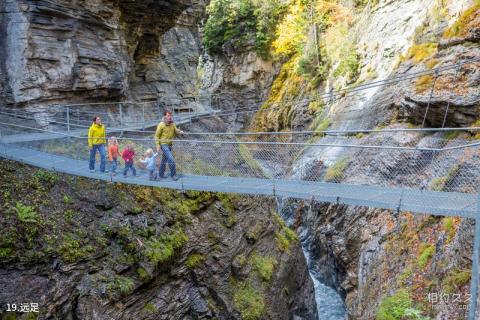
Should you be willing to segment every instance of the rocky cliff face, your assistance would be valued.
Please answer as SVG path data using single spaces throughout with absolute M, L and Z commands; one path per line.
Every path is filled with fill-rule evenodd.
M 462 319 L 466 316 L 469 294 L 472 242 L 472 221 L 450 218 L 413 215 L 409 213 L 396 214 L 389 211 L 310 202 L 288 202 L 281 213 L 299 228 L 305 242 L 309 244 L 313 268 L 322 282 L 336 289 L 345 298 L 349 319 L 387 319 L 395 313 L 405 315 L 404 310 L 408 308 L 420 314 L 438 319 Z M 445 299 L 454 295 L 456 299 Z
M 156 99 L 160 97 L 178 98 L 194 94 L 196 66 L 200 52 L 197 25 L 205 6 L 202 1 L 87 1 L 23 1 L 9 0 L 2 2 L 0 20 L 2 27 L 0 37 L 2 60 L 0 67 L 0 87 L 8 104 L 33 104 L 39 105 L 53 103 L 115 101 L 126 99 Z
M 480 11 L 478 1 L 431 1 L 379 1 L 372 7 L 367 9 L 355 29 L 359 61 L 357 78 L 349 82 L 330 73 L 323 87 L 318 88 L 326 94 L 331 87 L 342 88 L 346 83 L 353 86 L 377 79 L 387 79 L 457 63 L 464 64 L 438 76 L 434 74 L 362 91 L 354 96 L 339 96 L 332 100 L 311 101 L 307 93 L 296 91 L 298 101 L 293 108 L 286 102 L 284 110 L 270 110 L 268 116 L 260 115 L 260 129 L 281 129 L 278 119 L 288 112 L 288 121 L 283 122 L 283 128 L 293 128 L 304 119 L 318 130 L 333 129 L 400 128 L 419 126 L 434 127 L 477 126 L 479 111 L 479 71 L 478 19 Z M 468 301 L 472 245 L 472 222 L 467 220 L 412 215 L 408 213 L 397 214 L 385 211 L 325 204 L 294 203 L 284 207 L 284 214 L 298 227 L 310 249 L 313 267 L 323 282 L 335 288 L 344 296 L 349 316 L 354 319 L 386 319 L 399 310 L 414 309 L 414 313 L 439 319 L 463 319 Z M 419 186 L 423 175 L 428 172 L 439 178 L 446 177 L 451 165 L 430 157 L 427 164 L 415 173 L 408 173 L 410 165 L 419 165 L 415 160 L 378 151 L 359 154 L 348 148 L 327 148 L 313 148 L 301 156 L 294 166 L 294 174 L 314 172 L 320 174 L 346 158 L 348 163 L 342 170 L 342 183 L 383 185 L 409 181 Z M 448 136 L 401 133 L 379 135 L 373 134 L 347 138 L 331 136 L 314 139 L 320 143 L 356 143 L 374 145 L 431 146 L 450 145 L 452 136 L 470 140 L 473 135 L 469 133 Z M 308 83 L 307 79 L 285 73 L 282 85 Z M 477 167 L 478 159 L 467 151 L 461 161 Z M 459 297 L 455 302 L 437 299 L 440 295 L 453 296 Z M 360 173 L 373 167 L 385 174 Z M 452 191 L 477 192 L 458 185 Z M 437 160 L 441 163 L 439 171 L 434 167 Z
M 191 192 L 184 194 L 167 190 L 107 184 L 35 170 L 12 162 L 2 161 L 0 205 L 3 213 L 0 218 L 4 228 L 0 237 L 0 304 L 36 302 L 40 308 L 39 319 L 312 319 L 316 318 L 313 287 L 297 237 L 282 221 L 275 212 L 272 199 Z M 9 319 L 15 314 L 5 314 L 2 306 L 3 316 Z
M 264 98 L 280 64 L 260 58 L 253 50 L 245 50 L 241 54 L 234 52 L 211 56 L 203 51 L 200 30 L 206 4 L 202 1 L 106 1 L 26 1 L 8 0 L 1 3 L 0 23 L 3 27 L 0 36 L 2 60 L 0 64 L 0 89 L 3 103 L 22 106 L 29 105 L 32 111 L 44 105 L 89 102 L 130 100 L 137 101 L 155 101 L 160 100 L 162 104 L 190 106 L 201 109 L 212 108 L 228 110 L 259 105 Z
M 218 54 L 211 56 L 206 52 L 202 55 L 199 67 L 200 71 L 199 75 L 201 83 L 200 94 L 210 97 L 212 107 L 220 110 L 229 111 L 233 111 L 231 115 L 224 118 L 226 122 L 240 124 L 237 130 L 242 128 L 241 124 L 245 124 L 249 122 L 254 111 L 258 109 L 266 98 L 274 78 L 279 73 L 280 63 L 267 59 L 261 57 L 252 49 L 241 52 L 226 52 L 220 55 Z M 236 110 L 241 112 L 233 114 Z

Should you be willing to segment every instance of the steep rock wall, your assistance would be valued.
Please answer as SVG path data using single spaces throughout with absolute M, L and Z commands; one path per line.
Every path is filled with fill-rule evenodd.
M 2 209 L 1 222 L 4 227 L 0 240 L 0 304 L 28 302 L 38 303 L 40 308 L 39 319 L 238 319 L 251 317 L 277 319 L 316 319 L 312 284 L 298 240 L 274 211 L 274 199 L 245 197 L 223 194 L 188 192 L 184 194 L 169 190 L 108 184 L 46 172 L 8 161 L 2 161 L 0 205 Z M 6 313 L 7 318 L 15 315 Z

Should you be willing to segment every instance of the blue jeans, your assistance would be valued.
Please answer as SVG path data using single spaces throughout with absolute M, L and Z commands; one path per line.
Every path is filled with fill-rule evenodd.
M 95 168 L 96 152 L 98 151 L 100 154 L 100 171 L 105 173 L 106 157 L 105 144 L 94 144 L 90 150 L 90 155 L 89 166 L 90 170 L 94 170 Z
M 171 152 L 172 150 L 172 146 L 166 144 L 162 144 L 161 146 L 162 152 L 162 158 L 159 170 L 159 177 L 163 177 L 165 172 L 166 167 L 166 163 L 170 164 L 169 165 L 170 171 L 172 177 L 176 175 L 176 168 L 175 161 Z
M 157 170 L 148 170 L 149 174 L 149 180 L 156 180 L 157 178 L 156 173 L 155 171 Z
M 132 162 L 125 162 L 125 168 L 123 172 L 123 175 L 126 176 L 128 172 L 129 168 L 132 172 L 133 176 L 136 176 L 136 170 L 134 166 L 134 163 Z
M 118 160 L 116 159 L 112 159 L 112 161 L 110 161 L 110 170 L 112 173 L 116 173 L 116 172 L 118 165 Z

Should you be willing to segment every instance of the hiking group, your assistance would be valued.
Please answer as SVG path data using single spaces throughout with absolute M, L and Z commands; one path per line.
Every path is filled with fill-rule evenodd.
M 95 172 L 95 164 L 97 151 L 100 155 L 100 172 L 115 175 L 118 167 L 120 155 L 124 162 L 123 176 L 127 177 L 128 171 L 131 171 L 133 176 L 136 176 L 135 159 L 135 146 L 132 144 L 127 144 L 124 150 L 120 153 L 118 139 L 112 136 L 108 138 L 108 147 L 107 144 L 106 129 L 104 124 L 102 124 L 100 117 L 95 116 L 88 132 L 88 144 L 90 152 L 89 168 L 91 173 Z M 169 165 L 171 179 L 175 181 L 178 180 L 175 161 L 172 153 L 173 149 L 173 139 L 179 134 L 185 133 L 177 128 L 173 120 L 173 116 L 171 111 L 165 111 L 163 120 L 158 125 L 155 134 L 156 152 L 151 148 L 147 149 L 142 157 L 138 162 L 144 166 L 148 172 L 150 180 L 157 180 L 165 177 L 166 166 Z M 157 158 L 161 153 L 161 162 L 157 168 Z M 106 167 L 107 156 L 108 158 L 109 168 Z

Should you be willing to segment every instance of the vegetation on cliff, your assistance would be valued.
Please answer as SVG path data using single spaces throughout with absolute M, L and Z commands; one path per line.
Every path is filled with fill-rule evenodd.
M 171 297 L 176 294 L 183 297 L 168 307 L 168 314 L 173 317 L 178 312 L 189 312 L 191 301 L 182 299 L 190 294 L 189 288 L 207 288 L 216 292 L 212 295 L 205 291 L 195 300 L 208 306 L 202 313 L 238 312 L 243 319 L 260 319 L 266 316 L 277 318 L 280 311 L 286 316 L 289 308 L 284 290 L 294 294 L 303 290 L 301 286 L 312 286 L 300 279 L 298 283 L 286 283 L 284 273 L 296 267 L 288 262 L 301 254 L 297 236 L 283 222 L 274 211 L 270 201 L 255 201 L 254 205 L 245 197 L 229 194 L 188 191 L 184 193 L 165 189 L 106 183 L 83 178 L 67 176 L 36 169 L 10 161 L 2 161 L 0 172 L 0 205 L 2 212 L 0 222 L 4 228 L 0 238 L 0 265 L 7 268 L 18 267 L 38 277 L 46 276 L 55 278 L 60 269 L 66 274 L 53 283 L 50 292 L 36 286 L 37 294 L 48 297 L 43 306 L 62 319 L 73 310 L 68 303 L 77 304 L 79 299 L 103 300 L 102 312 L 129 318 L 143 318 L 147 314 L 166 313 L 167 309 L 154 292 L 164 290 Z M 313 301 L 313 297 L 301 296 L 297 304 L 304 313 L 313 312 L 313 308 L 300 306 Z M 308 279 L 307 270 L 305 264 L 295 277 Z M 50 295 L 62 289 L 64 298 L 59 302 Z M 124 309 L 118 306 L 128 300 L 138 301 Z M 0 283 L 8 283 L 5 274 L 0 277 Z M 282 246 L 278 248 L 277 237 L 282 239 Z M 276 308 L 277 303 L 286 307 Z M 77 318 L 89 318 L 77 314 Z M 216 296 L 222 295 L 221 302 Z

